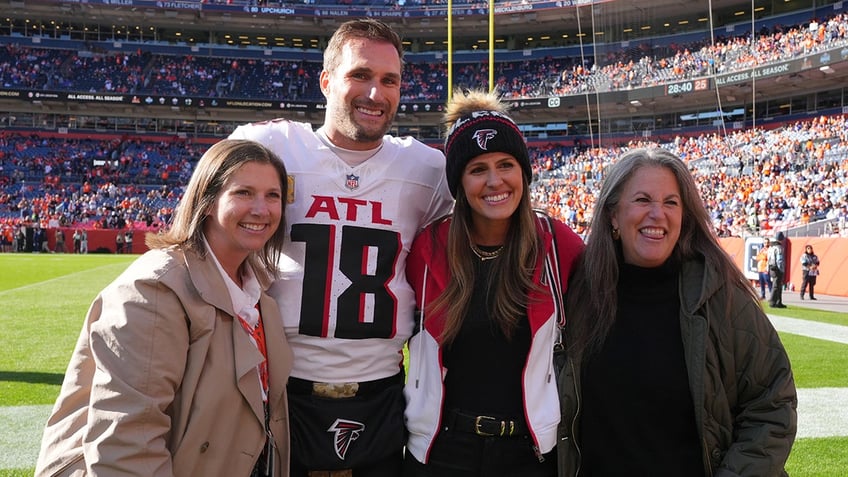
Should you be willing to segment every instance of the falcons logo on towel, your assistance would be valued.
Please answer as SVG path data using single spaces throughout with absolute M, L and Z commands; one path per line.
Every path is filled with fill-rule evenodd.
M 497 131 L 493 129 L 482 129 L 474 132 L 473 137 L 476 141 L 479 147 L 483 150 L 487 150 L 487 145 L 488 141 L 496 136 Z
M 352 442 L 358 438 L 361 432 L 365 430 L 365 425 L 359 422 L 342 419 L 337 419 L 326 432 L 334 432 L 334 444 L 336 455 L 343 461 Z

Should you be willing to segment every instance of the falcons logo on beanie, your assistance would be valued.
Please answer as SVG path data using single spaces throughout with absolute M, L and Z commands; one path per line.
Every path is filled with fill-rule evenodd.
M 476 141 L 479 147 L 483 150 L 487 150 L 487 145 L 489 140 L 493 138 L 497 135 L 497 131 L 494 129 L 481 129 L 474 132 L 472 136 Z
M 342 419 L 338 419 L 328 428 L 327 432 L 334 432 L 334 447 L 336 455 L 343 461 L 352 442 L 358 438 L 361 432 L 365 430 L 365 425 L 359 422 Z

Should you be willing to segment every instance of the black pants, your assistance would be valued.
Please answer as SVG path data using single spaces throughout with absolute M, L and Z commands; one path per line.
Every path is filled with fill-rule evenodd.
M 460 432 L 442 431 L 437 437 L 430 454 L 428 465 L 422 464 L 407 452 L 403 466 L 402 477 L 555 477 L 557 473 L 556 449 L 542 456 L 545 462 L 540 462 L 533 449 L 533 440 L 528 436 L 507 438 L 497 437 L 482 437 L 472 433 Z
M 769 304 L 773 307 L 779 305 L 783 305 L 782 299 L 783 283 L 783 273 L 777 270 L 773 270 L 769 273 L 772 280 L 772 292 L 771 296 L 769 300 Z
M 809 273 L 805 271 L 803 274 L 803 279 L 801 287 L 800 294 L 801 298 L 803 298 L 809 284 L 809 295 L 811 299 L 815 297 L 814 292 L 814 288 L 816 283 L 817 277 L 814 275 L 809 275 Z

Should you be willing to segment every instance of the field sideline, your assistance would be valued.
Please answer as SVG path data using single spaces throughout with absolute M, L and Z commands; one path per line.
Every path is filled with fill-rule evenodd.
M 135 257 L 123 255 L 0 254 L 0 303 L 0 341 L 4 350 L 0 359 L 0 476 L 31 476 L 43 425 L 58 391 L 71 351 L 78 336 L 87 309 L 97 292 L 124 270 Z M 843 476 L 848 465 L 848 367 L 848 315 L 832 313 L 819 319 L 814 313 L 802 320 L 772 317 L 789 352 L 799 389 L 799 434 L 786 470 L 793 476 Z

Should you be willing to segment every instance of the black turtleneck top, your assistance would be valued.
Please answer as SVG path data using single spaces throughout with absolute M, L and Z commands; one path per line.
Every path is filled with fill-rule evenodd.
M 583 393 L 581 424 L 581 443 L 585 476 L 696 476 L 704 473 L 691 393 L 689 388 L 679 321 L 679 264 L 672 259 L 662 266 L 650 269 L 623 264 L 620 272 L 616 320 L 601 350 L 587 359 L 582 375 Z

